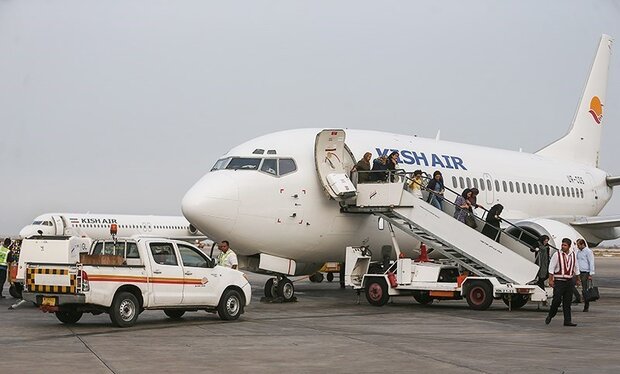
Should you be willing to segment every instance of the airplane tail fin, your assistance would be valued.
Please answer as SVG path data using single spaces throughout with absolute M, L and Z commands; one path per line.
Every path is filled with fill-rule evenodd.
M 606 97 L 608 71 L 611 53 L 612 39 L 609 35 L 603 34 L 601 38 L 595 58 L 579 104 L 568 133 L 563 137 L 536 152 L 536 154 L 547 157 L 578 162 L 598 167 L 604 108 Z

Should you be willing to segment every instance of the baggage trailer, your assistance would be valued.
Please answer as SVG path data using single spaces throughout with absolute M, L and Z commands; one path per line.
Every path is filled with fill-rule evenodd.
M 523 307 L 528 301 L 541 302 L 547 302 L 547 293 L 536 285 L 507 283 L 502 283 L 497 277 L 487 276 L 470 276 L 462 272 L 457 264 L 448 262 L 417 262 L 410 258 L 399 258 L 388 267 L 384 272 L 376 274 L 369 272 L 371 261 L 371 255 L 366 247 L 347 247 L 345 265 L 345 284 L 365 294 L 366 298 L 371 305 L 380 306 L 387 304 L 391 296 L 412 296 L 419 304 L 429 304 L 436 300 L 459 300 L 465 298 L 469 306 L 475 310 L 487 310 L 495 299 L 502 299 L 511 310 Z

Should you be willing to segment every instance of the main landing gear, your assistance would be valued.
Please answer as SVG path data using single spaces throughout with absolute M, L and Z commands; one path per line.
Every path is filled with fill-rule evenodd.
M 264 291 L 265 297 L 265 301 L 272 302 L 291 302 L 296 301 L 294 285 L 288 278 L 282 275 L 278 275 L 274 278 L 270 278 L 265 284 Z

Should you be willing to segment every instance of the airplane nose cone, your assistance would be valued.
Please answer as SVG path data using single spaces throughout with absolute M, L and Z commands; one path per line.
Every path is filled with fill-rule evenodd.
M 212 238 L 218 239 L 227 237 L 232 233 L 235 222 L 237 218 L 239 202 L 239 196 L 237 183 L 232 177 L 220 172 L 213 172 L 207 174 L 192 187 L 184 196 L 182 202 L 182 210 L 185 217 L 204 234 Z
M 37 234 L 33 228 L 29 226 L 25 226 L 27 227 L 22 228 L 19 233 L 19 238 L 24 239 L 26 238 L 34 235 Z

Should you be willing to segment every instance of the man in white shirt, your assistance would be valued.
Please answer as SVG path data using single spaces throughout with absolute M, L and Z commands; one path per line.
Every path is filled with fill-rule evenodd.
M 549 283 L 553 290 L 553 298 L 549 313 L 545 320 L 546 325 L 550 323 L 552 319 L 557 313 L 560 304 L 562 304 L 564 319 L 564 326 L 577 326 L 571 319 L 571 304 L 572 298 L 573 280 L 575 276 L 580 274 L 579 267 L 577 261 L 576 254 L 571 249 L 572 241 L 567 238 L 562 238 L 561 250 L 555 252 L 551 257 L 548 270 L 549 272 Z
M 221 252 L 219 256 L 217 261 L 218 265 L 227 267 L 237 269 L 238 265 L 237 255 L 230 249 L 228 240 L 224 240 L 218 244 L 218 248 Z
M 589 303 L 585 297 L 585 291 L 588 289 L 589 283 L 592 279 L 592 275 L 594 275 L 595 271 L 594 256 L 592 251 L 587 245 L 584 239 L 578 239 L 576 242 L 578 249 L 576 255 L 580 273 L 579 277 L 581 282 L 582 290 L 582 298 L 584 303 L 584 307 L 583 312 L 589 312 Z

